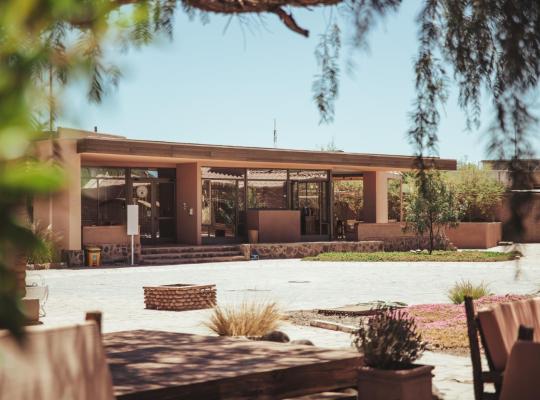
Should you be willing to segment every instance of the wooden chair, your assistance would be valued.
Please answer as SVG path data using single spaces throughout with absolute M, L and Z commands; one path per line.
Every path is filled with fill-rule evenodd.
M 540 343 L 528 341 L 517 341 L 512 349 L 504 376 L 504 383 L 501 393 L 500 400 L 512 400 L 516 399 L 523 400 L 536 400 L 540 399 L 540 385 L 537 384 L 540 377 Z
M 472 297 L 465 297 L 465 308 L 472 366 L 475 400 L 484 400 L 499 399 L 503 382 L 504 365 L 499 361 L 500 357 L 497 357 L 497 362 L 494 361 L 493 348 L 493 344 L 489 345 L 492 341 L 490 337 L 486 337 L 486 326 L 482 327 L 481 320 L 475 310 Z M 534 332 L 534 328 L 520 324 L 512 341 L 522 340 L 529 341 L 533 340 Z M 480 344 L 481 343 L 489 367 L 489 371 L 483 371 L 481 359 Z M 485 384 L 493 384 L 495 388 L 495 392 L 485 392 Z M 529 322 L 536 316 L 522 314 L 518 316 Z M 508 327 L 499 327 L 501 330 L 508 329 Z
M 34 326 L 26 328 L 26 334 L 24 343 L 22 348 L 7 331 L 0 331 L 0 352 L 2 360 L 0 364 L 0 399 L 32 400 L 36 399 L 45 400 L 69 399 L 86 400 L 113 400 L 114 396 L 111 376 L 102 341 L 95 320 L 99 314 L 91 313 L 85 322 L 59 327 Z

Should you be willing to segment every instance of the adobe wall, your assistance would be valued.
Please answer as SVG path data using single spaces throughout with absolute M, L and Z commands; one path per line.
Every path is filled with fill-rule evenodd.
M 485 249 L 497 246 L 502 239 L 502 224 L 499 222 L 461 222 L 458 226 L 446 229 L 446 235 L 453 245 L 459 248 L 466 249 Z

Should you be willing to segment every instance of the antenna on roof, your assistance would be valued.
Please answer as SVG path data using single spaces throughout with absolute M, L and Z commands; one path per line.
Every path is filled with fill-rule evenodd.
M 276 120 L 274 117 L 274 125 L 273 136 L 273 140 L 274 148 L 278 147 L 277 146 L 277 131 L 276 124 Z

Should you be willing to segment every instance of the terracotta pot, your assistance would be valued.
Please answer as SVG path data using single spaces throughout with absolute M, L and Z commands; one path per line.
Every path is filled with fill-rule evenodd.
M 382 370 L 369 367 L 360 367 L 358 375 L 358 400 L 432 400 L 432 374 L 433 366 L 425 365 L 415 365 L 413 368 L 404 370 Z

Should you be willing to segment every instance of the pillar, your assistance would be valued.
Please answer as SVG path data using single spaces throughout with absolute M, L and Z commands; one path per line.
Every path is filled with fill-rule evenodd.
M 364 200 L 363 217 L 364 222 L 375 223 L 388 223 L 388 196 L 387 173 L 380 171 L 363 172 L 363 196 Z
M 201 225 L 202 221 L 201 206 L 202 189 L 201 176 L 201 169 L 199 163 L 187 163 L 185 164 L 177 164 L 176 171 L 177 209 L 177 233 L 178 243 L 196 245 L 200 245 L 202 241 L 201 236 Z
M 34 199 L 34 221 L 44 227 L 51 226 L 54 233 L 59 239 L 61 250 L 81 250 L 81 158 L 77 150 L 77 141 L 73 139 L 56 139 L 57 152 L 54 157 L 54 162 L 61 166 L 66 178 L 63 188 L 58 192 Z M 39 161 L 51 161 L 52 150 L 51 141 L 45 140 L 37 144 Z

